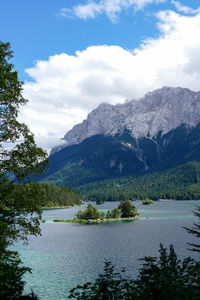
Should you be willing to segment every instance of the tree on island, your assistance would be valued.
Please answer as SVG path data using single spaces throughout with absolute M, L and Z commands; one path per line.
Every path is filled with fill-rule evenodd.
M 114 218 L 112 219 L 119 218 L 121 214 L 121 213 L 120 209 L 116 208 L 112 209 L 111 211 L 109 210 L 106 214 L 106 218 Z
M 100 199 L 96 199 L 96 204 L 99 205 L 104 204 L 104 200 Z
M 17 72 L 13 70 L 15 66 L 8 61 L 13 57 L 9 43 L 4 43 L 0 40 L 0 298 L 5 300 L 14 298 L 21 295 L 24 284 L 22 277 L 26 271 L 31 270 L 22 266 L 18 253 L 10 250 L 10 246 L 19 239 L 26 241 L 29 234 L 36 235 L 40 234 L 40 229 L 41 211 L 39 207 L 39 202 L 41 198 L 41 191 L 38 185 L 33 183 L 24 188 L 25 193 L 21 194 L 16 191 L 16 183 L 24 182 L 28 183 L 32 177 L 44 172 L 48 166 L 47 155 L 41 148 L 37 147 L 32 134 L 24 123 L 20 123 L 17 119 L 20 106 L 25 105 L 28 101 L 22 97 L 22 82 L 19 81 Z
M 96 207 L 94 207 L 90 204 L 89 203 L 84 211 L 80 210 L 78 212 L 76 215 L 77 218 L 81 220 L 82 219 L 87 220 L 91 220 L 89 219 L 93 220 L 98 219 L 101 217 L 101 214 Z
M 154 204 L 154 201 L 150 199 L 144 199 L 142 202 L 143 205 L 149 205 Z
M 122 210 L 121 211 L 121 217 L 124 218 L 134 217 L 138 215 L 137 210 L 137 208 L 133 205 L 132 205 L 130 200 L 125 200 L 127 201 L 121 201 L 119 207 L 118 205 L 118 209 Z
M 129 200 L 125 200 L 127 201 L 121 201 L 119 206 L 118 207 L 111 210 L 108 210 L 107 213 L 102 212 L 98 211 L 97 207 L 94 207 L 90 204 L 89 203 L 84 211 L 80 210 L 77 212 L 76 216 L 78 220 L 89 220 L 108 219 L 125 218 L 130 218 L 138 216 L 137 209 L 134 205 L 133 206 Z
M 200 261 L 196 261 L 188 257 L 182 260 L 177 257 L 173 245 L 170 245 L 169 249 L 165 248 L 160 243 L 159 257 L 155 257 L 147 256 L 139 260 L 144 261 L 140 268 L 139 273 L 135 280 L 125 277 L 125 269 L 122 269 L 121 272 L 116 272 L 111 262 L 106 261 L 103 273 L 98 275 L 94 282 L 88 282 L 71 289 L 68 299 L 87 300 L 110 300 L 114 299 L 127 300 L 170 300 L 200 300 Z M 188 232 L 193 234 L 200 239 L 200 224 L 195 221 L 193 229 L 186 228 Z M 189 244 L 194 247 L 190 250 L 199 252 L 199 244 Z M 197 206 L 194 214 L 200 219 L 200 206 Z

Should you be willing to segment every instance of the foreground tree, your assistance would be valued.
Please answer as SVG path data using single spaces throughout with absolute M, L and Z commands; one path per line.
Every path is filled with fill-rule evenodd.
M 32 134 L 24 123 L 20 123 L 17 119 L 20 107 L 26 104 L 27 100 L 22 97 L 22 82 L 18 80 L 18 74 L 14 70 L 14 65 L 8 61 L 12 58 L 12 52 L 10 49 L 10 44 L 0 41 L 0 280 L 1 284 L 0 295 L 0 299 L 12 299 L 20 294 L 23 288 L 22 276 L 27 269 L 21 266 L 21 262 L 17 253 L 8 250 L 9 246 L 19 239 L 27 240 L 27 235 L 31 234 L 36 235 L 40 233 L 40 227 L 41 211 L 39 208 L 39 200 L 41 197 L 41 192 L 34 183 L 28 186 L 24 195 L 16 193 L 16 183 L 25 182 L 29 182 L 32 177 L 45 171 L 48 164 L 47 159 L 47 155 L 41 148 L 37 147 Z M 12 286 L 12 291 L 17 291 L 13 294 L 11 291 L 10 286 Z
M 74 288 L 70 291 L 69 299 L 90 300 L 119 300 L 131 299 L 133 298 L 128 298 L 131 294 L 132 288 L 132 284 L 131 286 L 132 281 L 124 278 L 123 274 L 124 270 L 121 272 L 116 272 L 113 265 L 109 261 L 105 261 L 104 271 L 102 275 L 100 273 L 94 282 L 88 282 L 81 286 L 81 285 Z
M 31 272 L 29 268 L 23 266 L 21 261 L 17 252 L 7 250 L 2 252 L 0 258 L 0 299 L 12 299 L 17 296 L 21 295 L 25 283 L 23 280 L 23 276 L 27 271 Z
M 79 285 L 70 291 L 69 299 L 88 300 L 149 300 L 196 300 L 200 299 L 200 292 L 199 288 L 200 280 L 200 263 L 195 261 L 190 258 L 187 258 L 182 261 L 178 259 L 173 247 L 171 245 L 169 251 L 160 244 L 159 257 L 146 257 L 142 259 L 144 262 L 139 272 L 139 274 L 135 281 L 124 277 L 123 271 L 119 273 L 115 271 L 111 263 L 106 261 L 103 274 L 99 274 L 94 283 L 88 282 L 82 285 Z
M 200 206 L 197 206 L 195 212 L 194 210 L 194 214 L 197 218 L 198 216 L 199 222 L 197 223 L 198 222 L 194 222 L 193 227 L 194 228 L 187 228 L 183 227 L 189 232 L 187 233 L 190 233 L 194 235 L 199 238 L 200 238 Z M 191 251 L 200 252 L 200 244 L 192 243 L 188 243 L 188 244 L 193 247 L 190 249 Z
M 191 299 L 195 300 L 200 299 L 200 292 L 199 288 L 200 282 L 200 263 L 194 260 L 189 257 L 183 260 L 179 259 L 176 254 L 172 245 L 171 244 L 168 251 L 161 243 L 159 251 L 159 257 L 146 257 L 140 260 L 145 261 L 140 270 L 138 278 L 134 281 L 134 286 L 136 290 L 136 299 L 151 300 L 166 300 L 170 299 L 175 300 L 187 300 Z

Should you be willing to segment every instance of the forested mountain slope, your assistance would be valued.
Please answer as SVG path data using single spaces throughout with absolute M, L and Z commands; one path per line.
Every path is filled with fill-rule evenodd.
M 104 180 L 87 184 L 76 188 L 77 192 L 80 193 L 82 199 L 94 201 L 98 199 L 106 201 L 120 201 L 125 199 L 129 199 L 133 200 L 150 198 L 154 200 L 163 199 L 200 199 L 200 162 L 190 162 L 183 165 L 164 171 L 147 174 L 140 176 L 128 176 Z
M 89 114 L 87 119 L 72 128 L 64 137 L 65 144 L 57 147 L 53 149 L 49 158 L 50 162 L 50 167 L 45 177 L 40 177 L 36 179 L 60 185 L 65 185 L 74 188 L 93 182 L 106 179 L 119 178 L 126 176 L 134 176 L 134 178 L 155 172 L 167 170 L 192 161 L 200 162 L 200 92 L 193 92 L 188 89 L 164 87 L 164 88 L 146 94 L 142 99 L 127 101 L 123 104 L 117 105 L 112 105 L 103 103 Z
M 88 183 L 93 181 L 130 175 L 143 175 L 143 174 L 166 169 L 191 161 L 200 161 L 200 124 L 192 128 L 188 128 L 184 124 L 162 136 L 160 132 L 154 138 L 145 137 L 136 139 L 130 135 L 129 131 L 125 129 L 123 133 L 119 133 L 114 136 L 106 135 L 97 135 L 86 139 L 80 144 L 67 147 L 55 153 L 50 156 L 50 167 L 47 172 L 46 176 L 43 180 L 54 183 L 58 185 L 65 185 L 74 187 Z

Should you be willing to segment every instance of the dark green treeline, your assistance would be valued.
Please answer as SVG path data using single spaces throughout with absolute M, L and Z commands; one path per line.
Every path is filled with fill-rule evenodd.
M 70 188 L 65 186 L 61 186 L 59 187 L 53 184 L 40 183 L 43 194 L 44 195 L 41 201 L 41 207 L 45 207 L 45 206 L 49 207 L 62 206 L 70 206 L 79 205 L 82 203 L 80 199 L 80 197 L 75 191 Z
M 41 183 L 35 183 L 35 182 L 27 184 L 23 183 L 15 183 L 9 182 L 1 185 L 0 190 L 0 194 L 5 197 L 8 190 L 10 195 L 13 199 L 17 199 L 14 201 L 16 202 L 15 209 L 17 209 L 17 201 L 19 204 L 19 210 L 20 208 L 21 202 L 26 202 L 31 201 L 38 205 L 38 206 L 42 208 L 49 207 L 59 207 L 79 205 L 82 203 L 79 195 L 75 191 L 68 187 L 64 186 L 59 187 L 53 184 Z
M 153 200 L 164 199 L 188 200 L 191 199 L 195 200 L 200 199 L 200 162 L 190 162 L 180 166 L 161 172 L 150 173 L 143 176 L 128 176 L 99 181 L 80 186 L 74 189 L 80 194 L 82 199 L 94 201 L 98 200 L 107 201 L 122 201 L 126 199 L 137 200 L 149 198 Z

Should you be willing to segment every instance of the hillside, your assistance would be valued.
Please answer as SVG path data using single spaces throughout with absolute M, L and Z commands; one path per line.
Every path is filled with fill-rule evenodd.
M 75 187 L 81 185 L 94 181 L 130 175 L 137 175 L 137 176 L 156 171 L 163 170 L 177 166 L 190 161 L 200 161 L 200 124 L 193 128 L 187 128 L 184 124 L 179 127 L 171 131 L 164 135 L 159 134 L 153 138 L 144 137 L 137 140 L 126 130 L 121 134 L 116 134 L 115 136 L 103 135 L 97 135 L 86 139 L 80 144 L 67 147 L 55 153 L 50 156 L 50 167 L 45 178 L 41 178 L 42 180 L 60 185 L 66 185 L 71 187 Z
M 60 186 L 65 185 L 74 188 L 90 183 L 107 179 L 120 178 L 131 176 L 135 178 L 157 172 L 162 172 L 185 164 L 192 161 L 200 162 L 200 92 L 193 92 L 188 89 L 164 87 L 164 88 L 146 94 L 142 99 L 127 101 L 123 104 L 117 105 L 112 105 L 103 103 L 89 114 L 87 119 L 73 127 L 64 137 L 65 144 L 52 149 L 49 159 L 50 163 L 50 167 L 45 177 L 38 177 L 37 179 Z
M 155 172 L 150 174 L 146 174 L 142 176 L 128 176 L 100 181 L 77 187 L 76 190 L 80 194 L 82 199 L 96 201 L 94 200 L 100 199 L 106 201 L 118 201 L 128 199 L 134 200 L 150 198 L 154 200 L 161 199 L 200 199 L 200 162 L 190 162 L 180 166 L 160 172 Z
M 66 186 L 61 186 L 59 187 L 53 184 L 42 183 L 38 183 L 34 182 L 28 184 L 22 183 L 5 182 L 0 185 L 0 191 L 1 195 L 5 195 L 7 190 L 12 191 L 14 196 L 18 195 L 19 199 L 24 202 L 23 196 L 26 195 L 27 199 L 33 199 L 37 201 L 39 198 L 39 203 L 37 202 L 41 209 L 53 207 L 65 207 L 77 205 L 81 205 L 80 197 L 75 191 L 70 188 Z

